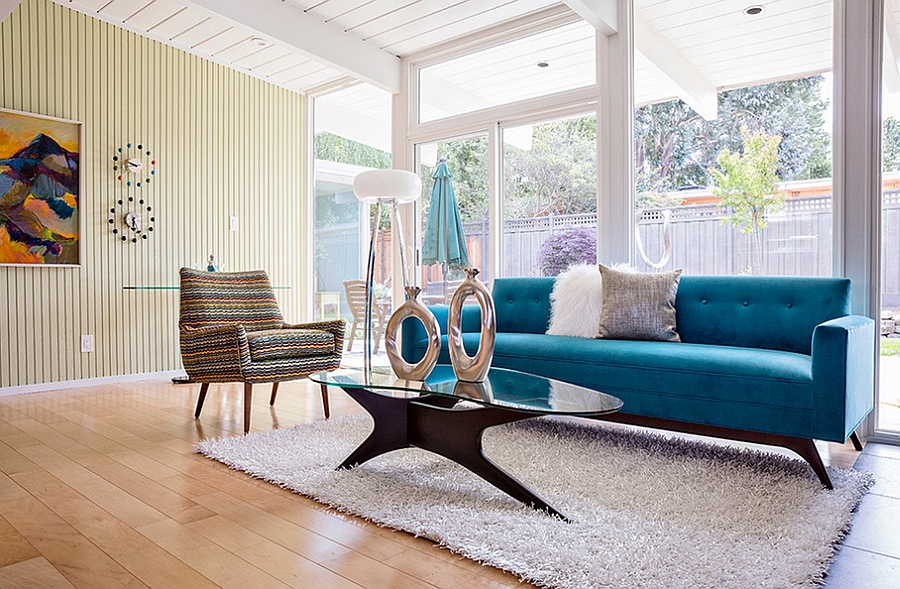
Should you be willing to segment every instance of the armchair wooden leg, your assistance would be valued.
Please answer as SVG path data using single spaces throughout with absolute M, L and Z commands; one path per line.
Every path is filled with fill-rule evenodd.
M 856 431 L 853 431 L 850 435 L 850 440 L 853 445 L 855 450 L 860 452 L 863 450 L 863 446 L 859 437 Z
M 320 384 L 322 396 L 325 419 L 330 419 L 330 412 L 328 392 L 328 386 L 324 384 Z
M 249 432 L 251 410 L 252 392 L 252 383 L 244 383 L 244 393 L 243 397 L 244 405 L 244 409 L 243 426 L 245 434 Z
M 201 386 L 197 403 L 195 411 L 195 418 L 199 418 L 208 390 L 210 383 L 202 383 Z
M 270 400 L 270 406 L 274 404 L 276 397 L 279 385 L 279 382 L 275 381 L 273 384 Z

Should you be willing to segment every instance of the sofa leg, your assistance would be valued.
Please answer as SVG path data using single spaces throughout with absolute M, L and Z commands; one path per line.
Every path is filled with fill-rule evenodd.
M 201 386 L 197 403 L 195 411 L 195 418 L 199 418 L 208 390 L 210 383 L 202 383 Z
M 808 462 L 823 485 L 828 489 L 833 489 L 832 483 L 818 451 L 812 439 L 802 439 L 798 438 L 790 441 L 790 443 L 785 444 L 785 447 L 795 452 Z
M 860 452 L 863 450 L 863 446 L 859 437 L 855 429 L 850 435 L 850 440 L 853 445 L 855 450 Z
M 249 430 L 251 409 L 252 393 L 252 384 L 248 382 L 244 384 L 243 401 L 244 405 L 243 428 L 244 434 L 248 434 Z
M 328 392 L 328 386 L 322 382 L 320 385 L 321 389 L 325 419 L 330 419 L 330 412 Z
M 270 406 L 273 406 L 275 401 L 279 385 L 279 381 L 278 383 L 277 381 L 273 383 L 271 395 L 270 400 Z

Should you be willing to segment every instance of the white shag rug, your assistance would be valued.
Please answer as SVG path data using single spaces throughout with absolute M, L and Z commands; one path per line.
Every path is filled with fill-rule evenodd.
M 376 523 L 429 539 L 461 555 L 509 571 L 536 585 L 555 588 L 689 589 L 812 588 L 820 585 L 838 545 L 850 526 L 853 511 L 872 482 L 869 474 L 829 467 L 835 490 L 824 490 L 804 462 L 777 455 L 609 427 L 595 422 L 542 418 L 491 428 L 484 435 L 485 454 L 575 521 L 569 524 L 525 506 L 449 460 L 415 448 L 385 454 L 351 470 L 333 470 L 368 434 L 374 425 L 367 415 L 357 415 L 240 437 L 205 440 L 194 451 L 252 475 Z

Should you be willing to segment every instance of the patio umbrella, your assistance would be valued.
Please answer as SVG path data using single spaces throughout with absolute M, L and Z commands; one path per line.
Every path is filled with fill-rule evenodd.
M 452 174 L 442 157 L 432 177 L 435 181 L 433 188 L 429 212 L 423 237 L 422 253 L 423 265 L 442 264 L 444 296 L 445 301 L 449 265 L 468 266 L 469 262 L 462 222 L 452 183 Z

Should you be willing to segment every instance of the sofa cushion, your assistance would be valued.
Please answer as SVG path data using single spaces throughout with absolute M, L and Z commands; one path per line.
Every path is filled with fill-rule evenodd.
M 578 264 L 572 266 L 557 276 L 553 289 L 550 295 L 551 305 L 550 324 L 546 333 L 552 335 L 592 338 L 596 337 L 602 310 L 602 279 L 599 269 L 596 265 Z
M 247 332 L 247 337 L 250 353 L 251 361 L 258 362 L 278 359 L 301 358 L 334 354 L 334 335 L 328 331 L 304 329 L 273 329 Z
M 850 314 L 850 280 L 845 278 L 815 277 L 743 276 L 686 276 L 681 278 L 675 306 L 678 320 L 678 330 L 683 342 L 716 344 L 734 346 L 783 350 L 807 354 L 811 353 L 813 331 L 818 324 Z
M 497 332 L 544 334 L 548 328 L 550 311 L 550 301 L 549 296 L 555 281 L 554 277 L 536 277 L 525 280 L 518 278 L 498 278 L 493 281 L 492 296 L 495 307 L 497 324 L 496 328 Z
M 681 270 L 660 274 L 653 274 L 622 272 L 600 265 L 603 288 L 603 306 L 601 314 L 598 337 L 610 339 L 680 341 L 676 326 L 675 302 Z

